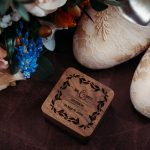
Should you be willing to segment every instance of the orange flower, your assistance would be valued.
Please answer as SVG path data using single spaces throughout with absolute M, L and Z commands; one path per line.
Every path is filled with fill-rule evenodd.
M 77 23 L 76 24 L 77 17 L 78 19 L 81 15 L 81 10 L 77 5 L 73 7 L 69 7 L 66 11 L 61 8 L 56 11 L 53 15 L 53 20 L 55 24 L 59 27 L 66 28 L 75 27 Z M 85 1 L 81 4 L 80 5 L 81 9 L 82 8 L 86 6 L 89 5 L 89 0 L 83 0 Z
M 83 7 L 90 5 L 89 0 L 84 0 L 84 2 L 82 2 L 81 7 L 81 8 L 85 8 Z
M 75 7 L 71 7 L 68 9 L 68 13 L 73 16 L 76 17 L 80 17 L 81 15 L 81 9 L 77 6 L 73 6 Z
M 68 14 L 70 13 L 65 12 L 61 9 L 59 9 L 59 11 L 58 9 L 56 13 L 54 13 L 54 23 L 59 27 L 65 28 L 70 27 L 72 27 L 76 25 L 76 24 L 73 17 L 71 16 L 73 15 Z

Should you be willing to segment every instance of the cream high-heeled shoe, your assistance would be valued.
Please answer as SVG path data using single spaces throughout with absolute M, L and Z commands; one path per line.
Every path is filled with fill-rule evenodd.
M 150 118 L 150 47 L 142 58 L 134 74 L 133 79 L 132 81 L 130 90 L 131 100 L 136 110 L 140 112 L 142 114 L 149 118 Z
M 147 49 L 150 44 L 150 26 L 144 26 L 132 23 L 125 18 L 117 7 L 112 7 L 110 6 L 109 8 L 101 12 L 97 12 L 95 11 L 91 8 L 87 11 L 92 18 L 93 18 L 94 22 L 93 22 L 85 15 L 83 15 L 75 33 L 73 43 L 73 47 L 74 55 L 78 62 L 80 63 L 84 66 L 92 69 L 96 69 L 109 68 L 122 63 L 134 57 L 142 52 Z

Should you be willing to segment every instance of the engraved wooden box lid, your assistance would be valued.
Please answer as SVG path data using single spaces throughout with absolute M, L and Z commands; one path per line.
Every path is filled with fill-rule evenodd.
M 108 107 L 113 98 L 114 94 L 114 93 L 111 89 L 97 81 L 88 76 L 73 68 L 68 68 L 63 74 L 58 82 L 50 93 L 46 100 L 45 101 L 42 106 L 42 110 L 45 116 L 49 118 L 50 120 L 74 133 L 80 137 L 81 138 L 86 138 L 90 137 L 96 127 L 100 121 L 104 113 Z

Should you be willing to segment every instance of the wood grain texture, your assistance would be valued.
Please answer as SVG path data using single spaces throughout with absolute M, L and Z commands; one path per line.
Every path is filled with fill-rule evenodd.
M 68 68 L 63 74 L 58 82 L 50 93 L 45 102 L 43 103 L 42 108 L 43 113 L 49 117 L 55 122 L 55 121 L 66 127 L 74 133 L 76 133 L 79 137 L 83 138 L 87 138 L 90 137 L 98 124 L 113 98 L 114 94 L 112 90 L 104 85 L 88 76 L 73 68 Z

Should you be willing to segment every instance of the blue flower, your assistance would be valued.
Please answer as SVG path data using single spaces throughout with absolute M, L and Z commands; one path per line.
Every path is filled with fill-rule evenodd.
M 17 62 L 18 60 L 18 65 L 25 79 L 28 78 L 30 78 L 31 74 L 35 72 L 37 68 L 38 64 L 37 63 L 38 58 L 40 55 L 43 49 L 42 37 L 37 37 L 35 40 L 31 39 L 29 39 L 29 32 L 26 32 L 23 37 L 23 33 L 22 35 L 23 24 L 21 23 L 19 23 L 19 27 L 21 28 L 16 30 L 17 37 L 20 37 L 20 45 L 15 47 L 16 56 Z

